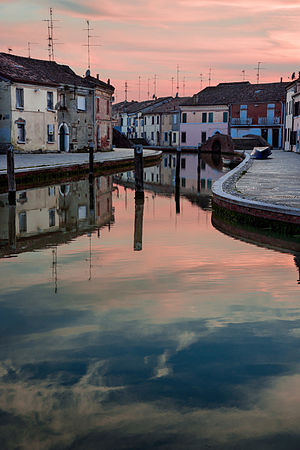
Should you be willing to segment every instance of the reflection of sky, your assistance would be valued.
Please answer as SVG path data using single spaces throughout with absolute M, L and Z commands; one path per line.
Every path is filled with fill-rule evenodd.
M 58 294 L 54 293 L 51 249 L 20 255 L 16 258 L 1 260 L 0 307 L 0 437 L 1 448 L 49 449 L 58 448 L 84 449 L 89 448 L 115 448 L 138 449 L 159 448 L 274 449 L 299 448 L 298 424 L 300 417 L 300 372 L 298 367 L 300 330 L 299 291 L 293 257 L 236 241 L 214 230 L 210 224 L 210 214 L 182 199 L 181 216 L 176 216 L 174 199 L 147 194 L 145 201 L 143 252 L 133 252 L 134 193 L 128 190 L 128 209 L 124 210 L 124 190 L 120 187 L 120 199 L 114 198 L 116 223 L 110 230 L 102 228 L 100 239 L 94 233 L 92 237 L 92 278 L 89 282 L 89 238 L 84 236 L 58 248 Z

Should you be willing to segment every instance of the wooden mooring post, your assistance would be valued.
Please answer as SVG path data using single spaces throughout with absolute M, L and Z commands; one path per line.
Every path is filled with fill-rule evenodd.
M 89 144 L 89 181 L 90 183 L 93 181 L 94 173 L 94 144 L 95 143 L 91 142 Z
M 144 198 L 144 182 L 143 177 L 144 179 L 143 162 L 143 146 L 141 145 L 135 145 L 134 147 L 134 151 L 135 183 L 135 196 L 140 198 Z
M 16 205 L 16 185 L 15 178 L 14 157 L 14 149 L 12 145 L 10 145 L 7 150 L 7 168 L 8 190 L 8 197 L 9 205 Z

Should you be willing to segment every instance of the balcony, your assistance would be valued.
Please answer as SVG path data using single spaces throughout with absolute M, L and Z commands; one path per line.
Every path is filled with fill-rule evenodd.
M 258 124 L 261 125 L 279 125 L 280 123 L 280 117 L 270 117 L 272 118 L 264 117 L 259 117 L 258 120 Z
M 252 118 L 232 118 L 231 121 L 231 125 L 252 125 Z

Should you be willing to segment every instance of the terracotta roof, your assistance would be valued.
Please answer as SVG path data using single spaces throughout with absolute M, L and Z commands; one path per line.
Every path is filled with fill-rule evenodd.
M 231 83 L 221 83 L 216 86 L 206 88 L 193 96 L 192 100 L 186 102 L 184 105 L 225 105 L 237 103 L 266 102 L 285 101 L 285 89 L 288 83 L 284 82 L 273 83 L 253 84 L 249 82 L 233 82 Z
M 147 114 L 156 113 L 171 113 L 175 111 L 179 111 L 178 106 L 184 104 L 191 99 L 193 99 L 190 97 L 176 97 L 171 100 L 162 104 L 157 105 L 156 107 L 154 106 L 152 110 Z
M 127 102 L 121 102 L 113 105 L 113 111 L 114 113 L 118 112 L 121 113 L 134 114 L 134 113 L 142 111 L 147 108 L 150 108 L 152 112 L 153 107 L 159 105 L 163 102 L 168 102 L 173 97 L 162 97 L 155 99 L 151 100 L 147 100 L 140 102 L 135 101 Z
M 63 84 L 87 87 L 91 87 L 91 85 L 83 78 L 75 74 L 69 66 L 65 65 L 61 65 L 51 61 L 28 58 L 5 53 L 0 53 L 0 76 L 11 81 L 32 84 L 51 86 L 58 86 Z

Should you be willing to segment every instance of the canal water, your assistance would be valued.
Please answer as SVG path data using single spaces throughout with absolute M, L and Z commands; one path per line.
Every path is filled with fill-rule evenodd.
M 203 157 L 198 172 L 196 155 L 182 155 L 179 187 L 175 196 L 175 155 L 165 153 L 160 166 L 145 169 L 145 201 L 135 200 L 132 172 L 96 178 L 91 189 L 87 180 L 18 191 L 16 211 L 9 211 L 6 193 L 0 196 L 0 449 L 7 449 L 218 449 L 300 449 L 300 331 L 299 254 L 281 247 L 281 252 L 253 242 L 223 233 L 212 225 L 211 200 L 211 185 L 226 169 L 222 162 Z

